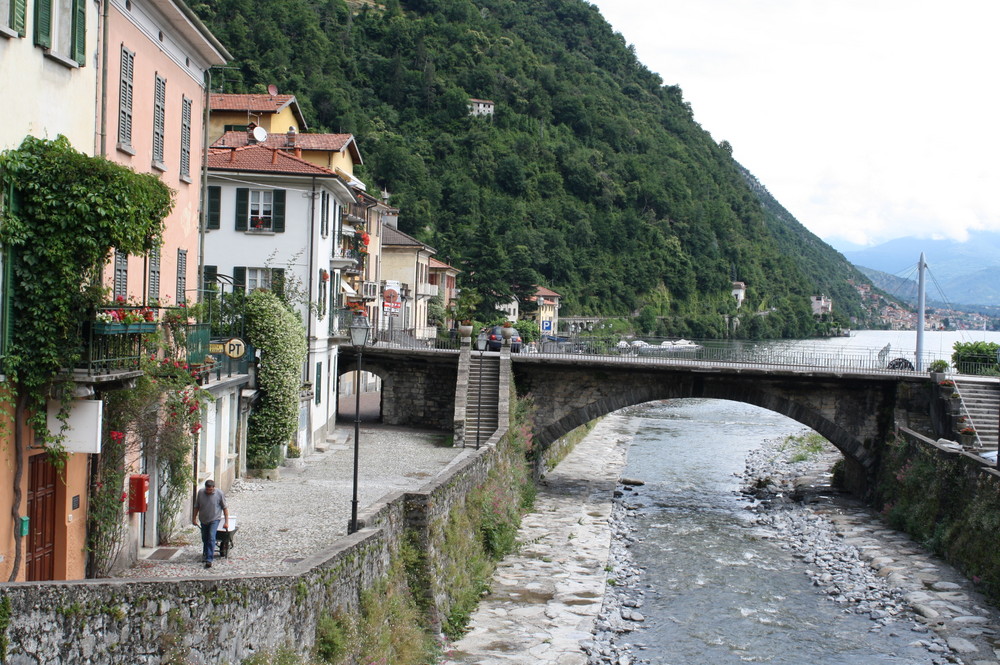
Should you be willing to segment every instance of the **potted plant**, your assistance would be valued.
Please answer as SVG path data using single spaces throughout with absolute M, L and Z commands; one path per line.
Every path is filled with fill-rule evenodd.
M 964 446 L 971 446 L 975 444 L 976 440 L 976 430 L 970 426 L 964 426 L 959 431 L 959 435 L 960 443 Z
M 928 369 L 932 380 L 939 382 L 943 381 L 950 364 L 941 358 L 930 363 Z

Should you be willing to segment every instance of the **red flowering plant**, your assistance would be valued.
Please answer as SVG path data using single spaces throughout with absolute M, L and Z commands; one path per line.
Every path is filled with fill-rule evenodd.
M 134 299 L 119 295 L 112 302 L 100 307 L 96 314 L 96 321 L 104 323 L 121 323 L 126 325 L 156 321 L 156 308 L 138 303 Z
M 186 359 L 168 356 L 162 348 L 143 357 L 140 364 L 143 373 L 132 390 L 111 391 L 104 395 L 106 432 L 91 496 L 89 547 L 94 554 L 94 575 L 107 576 L 125 540 L 125 506 L 121 499 L 126 477 L 136 469 L 129 467 L 129 461 L 143 455 L 156 461 L 158 485 L 149 489 L 157 494 L 160 504 L 157 525 L 162 545 L 171 542 L 178 526 L 175 520 L 187 495 L 188 480 L 191 476 L 191 453 L 195 439 L 202 429 L 201 414 L 209 394 L 198 387 Z
M 362 303 L 357 301 L 348 301 L 346 304 L 346 308 L 352 312 L 356 316 L 367 316 L 367 311 Z
M 975 435 L 976 431 L 973 427 L 965 426 L 960 429 L 958 433 L 965 435 Z

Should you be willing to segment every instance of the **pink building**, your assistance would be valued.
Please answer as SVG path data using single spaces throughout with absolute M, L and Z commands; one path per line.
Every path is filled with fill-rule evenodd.
M 157 173 L 174 192 L 174 207 L 166 222 L 163 246 L 145 256 L 115 256 L 106 273 L 106 283 L 113 286 L 115 295 L 131 296 L 142 302 L 157 301 L 173 304 L 197 301 L 200 209 L 204 147 L 204 114 L 208 68 L 224 64 L 231 56 L 184 3 L 171 0 L 110 0 L 106 43 L 102 44 L 102 57 L 108 68 L 100 73 L 101 94 L 98 103 L 99 153 L 111 160 L 128 166 L 136 171 Z

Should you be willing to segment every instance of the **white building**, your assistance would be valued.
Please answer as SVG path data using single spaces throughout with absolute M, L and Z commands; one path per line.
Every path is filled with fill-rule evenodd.
M 304 454 L 313 451 L 315 441 L 324 441 L 332 431 L 336 416 L 337 345 L 342 339 L 336 318 L 337 295 L 341 279 L 339 252 L 341 208 L 356 201 L 344 177 L 280 149 L 255 144 L 235 148 L 211 149 L 208 160 L 208 216 L 205 243 L 205 281 L 231 282 L 236 289 L 283 289 L 296 303 L 306 329 L 308 355 L 303 371 L 303 385 L 311 384 L 311 391 L 304 390 L 298 444 Z
M 487 100 L 471 98 L 470 97 L 468 106 L 470 115 L 475 116 L 491 116 L 494 114 L 495 104 L 492 100 Z

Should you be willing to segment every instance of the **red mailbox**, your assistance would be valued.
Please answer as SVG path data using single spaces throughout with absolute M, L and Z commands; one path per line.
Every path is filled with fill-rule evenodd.
M 148 474 L 132 474 L 129 479 L 129 513 L 144 513 L 147 511 L 149 487 L 149 478 Z

